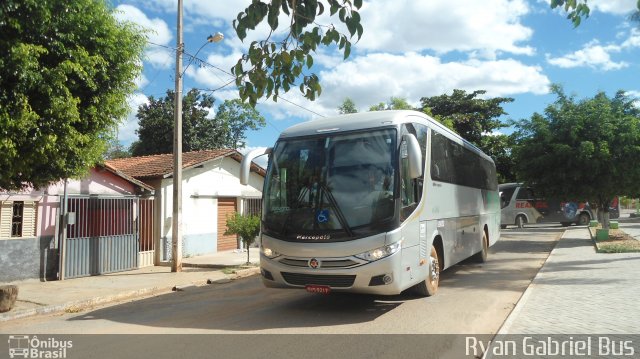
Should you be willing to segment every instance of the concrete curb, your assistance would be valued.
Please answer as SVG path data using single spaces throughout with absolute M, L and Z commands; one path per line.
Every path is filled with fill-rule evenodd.
M 157 295 L 171 292 L 172 287 L 152 287 L 143 289 L 130 291 L 125 292 L 108 296 L 95 297 L 89 299 L 70 302 L 62 304 L 42 306 L 43 307 L 0 314 L 0 322 L 24 318 L 39 315 L 43 315 L 59 313 L 70 311 L 79 311 L 99 305 L 135 298 Z
M 249 268 L 243 269 L 236 271 L 234 277 L 233 275 L 232 279 L 236 279 L 245 278 L 251 276 L 256 275 L 260 273 L 260 268 L 258 267 L 252 267 L 254 268 Z
M 240 267 L 246 265 L 244 264 L 227 264 L 229 265 L 221 264 L 220 264 L 198 263 L 183 263 L 183 267 L 196 268 L 217 269 L 223 269 L 233 267 Z
M 260 273 L 260 267 L 257 267 L 238 270 L 232 275 L 224 279 L 216 280 L 201 280 L 184 284 L 159 287 L 153 287 L 136 290 L 127 291 L 113 295 L 96 297 L 88 299 L 53 305 L 47 305 L 42 307 L 17 311 L 11 311 L 0 314 L 0 323 L 35 316 L 61 313 L 68 312 L 79 312 L 96 306 L 132 299 L 139 299 L 143 297 L 155 296 L 175 292 L 183 291 L 192 288 L 204 286 L 208 284 L 224 284 L 234 280 L 249 277 Z
M 229 265 L 211 264 L 207 264 L 187 263 L 183 263 L 182 266 L 184 267 L 193 268 L 197 268 L 216 269 L 222 269 L 230 267 Z

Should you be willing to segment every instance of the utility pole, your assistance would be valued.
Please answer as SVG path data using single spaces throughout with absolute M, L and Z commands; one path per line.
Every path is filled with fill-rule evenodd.
M 182 15 L 183 4 L 182 0 L 178 0 L 177 23 L 177 40 L 175 82 L 174 113 L 173 169 L 173 203 L 172 226 L 172 272 L 182 272 L 182 230 L 181 226 L 182 204 L 182 62 L 183 42 Z

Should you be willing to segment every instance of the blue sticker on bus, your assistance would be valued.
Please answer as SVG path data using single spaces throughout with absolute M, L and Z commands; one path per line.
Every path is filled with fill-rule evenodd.
M 329 211 L 326 209 L 321 209 L 323 210 L 319 210 L 317 214 L 317 222 L 320 223 L 325 223 L 329 221 Z

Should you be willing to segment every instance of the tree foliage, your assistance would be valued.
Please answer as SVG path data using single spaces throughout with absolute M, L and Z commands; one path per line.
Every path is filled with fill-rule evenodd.
M 397 97 L 391 97 L 387 103 L 380 102 L 379 104 L 370 106 L 369 111 L 375 111 L 396 110 L 412 110 L 415 108 L 409 104 L 405 98 Z
M 514 98 L 499 97 L 484 99 L 478 97 L 485 94 L 486 90 L 477 90 L 471 93 L 455 88 L 451 95 L 444 94 L 439 96 L 425 97 L 421 98 L 422 111 L 438 120 L 478 147 L 493 158 L 497 168 L 499 181 L 511 181 L 515 179 L 511 157 L 511 149 L 514 143 L 512 138 L 504 134 L 496 133 L 500 128 L 506 127 L 499 117 L 507 114 L 502 107 L 503 104 L 512 102 Z
M 111 137 L 119 121 L 125 117 L 128 110 L 127 97 L 135 88 L 135 79 L 140 73 L 145 40 L 141 32 L 132 25 L 118 22 L 105 1 L 87 0 L 64 1 L 4 0 L 0 4 L 0 138 L 0 189 L 14 190 L 31 186 L 40 187 L 64 178 L 82 176 L 102 157 L 107 139 Z
M 267 39 L 260 41 L 253 41 L 248 50 L 231 70 L 236 77 L 240 98 L 254 106 L 259 98 L 266 97 L 277 101 L 280 91 L 288 92 L 291 87 L 298 86 L 302 94 L 309 100 L 313 100 L 321 94 L 321 88 L 317 74 L 303 72 L 313 66 L 313 55 L 320 45 L 328 46 L 335 45 L 342 51 L 345 59 L 351 54 L 351 39 L 355 36 L 360 40 L 363 31 L 358 10 L 362 5 L 362 0 L 276 0 L 266 1 L 254 0 L 233 22 L 233 26 L 239 38 L 243 41 L 247 36 L 247 31 L 253 30 L 265 20 L 271 31 Z M 343 34 L 332 24 L 327 26 L 316 23 L 316 18 L 324 13 L 328 11 L 331 17 L 337 15 L 339 22 L 346 26 L 349 35 Z M 279 16 L 282 13 L 289 17 L 290 21 L 287 25 L 286 37 L 280 39 L 271 39 L 279 25 Z
M 215 117 L 210 116 L 213 111 L 214 101 L 213 97 L 196 89 L 191 89 L 183 98 L 183 152 L 220 148 L 240 148 L 245 146 L 245 132 L 249 129 L 257 129 L 265 124 L 264 118 L 253 108 L 237 99 L 224 101 L 218 108 Z M 131 151 L 134 156 L 169 153 L 173 152 L 174 100 L 174 92 L 169 90 L 166 96 L 159 98 L 149 97 L 149 103 L 140 106 L 136 115 L 139 121 L 139 127 L 136 131 L 140 139 L 132 144 Z
M 353 100 L 352 99 L 347 97 L 343 102 L 338 108 L 339 113 L 342 114 L 346 114 L 357 113 L 358 111 L 356 106 Z
M 606 212 L 614 196 L 638 194 L 640 179 L 640 167 L 633 165 L 634 159 L 640 158 L 640 111 L 623 91 L 619 91 L 612 99 L 600 91 L 594 97 L 578 101 L 573 97 L 566 95 L 560 86 L 554 85 L 551 90 L 557 97 L 556 101 L 545 108 L 544 114 L 534 113 L 530 119 L 519 121 L 516 133 L 518 144 L 515 148 L 514 157 L 519 178 L 535 186 L 547 195 L 568 199 L 583 199 L 595 204 Z
M 113 138 L 107 141 L 107 148 L 103 155 L 105 160 L 112 159 L 132 157 L 130 150 L 123 145 L 117 138 Z
M 567 14 L 567 18 L 573 23 L 574 27 L 578 27 L 580 25 L 583 18 L 588 18 L 590 14 L 590 9 L 587 3 L 587 0 L 551 0 L 550 5 L 552 9 L 558 8 L 562 8 Z M 631 20 L 636 21 L 640 21 L 640 0 L 637 0 L 637 4 L 636 6 L 638 10 L 633 13 L 630 17 Z
M 233 215 L 227 218 L 227 229 L 224 234 L 227 235 L 236 235 L 240 236 L 247 250 L 247 264 L 250 264 L 249 248 L 259 234 L 260 230 L 260 217 L 254 215 L 244 216 L 238 213 L 234 213 Z
M 422 110 L 426 112 L 428 110 L 433 116 L 450 120 L 454 130 L 456 132 L 469 141 L 479 146 L 484 135 L 506 126 L 499 119 L 500 116 L 507 114 L 502 107 L 503 103 L 508 103 L 513 102 L 513 98 L 498 97 L 487 99 L 478 98 L 478 96 L 486 94 L 486 90 L 477 90 L 471 93 L 458 89 L 454 89 L 451 95 L 444 94 L 437 96 L 421 98 Z

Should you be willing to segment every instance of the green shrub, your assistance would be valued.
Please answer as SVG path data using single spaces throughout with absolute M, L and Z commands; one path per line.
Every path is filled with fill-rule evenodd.
M 227 218 L 227 229 L 224 235 L 230 235 L 234 234 L 239 236 L 247 249 L 247 264 L 250 264 L 249 248 L 259 234 L 260 230 L 260 218 L 254 215 L 244 216 L 238 213 L 234 213 L 234 215 Z

